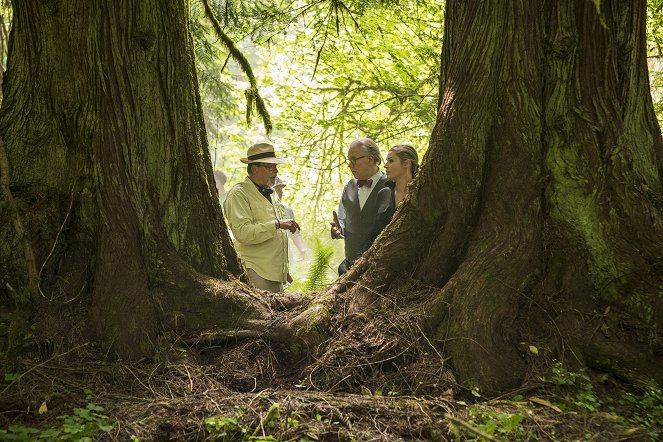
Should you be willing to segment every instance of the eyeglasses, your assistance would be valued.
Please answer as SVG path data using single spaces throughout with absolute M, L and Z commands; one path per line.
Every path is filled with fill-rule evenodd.
M 260 166 L 273 171 L 276 170 L 277 170 L 277 165 L 275 164 L 257 163 L 254 163 L 255 165 Z
M 362 159 L 363 158 L 367 157 L 367 155 L 363 155 L 365 156 L 362 156 L 354 158 L 346 158 L 346 160 L 350 165 L 354 166 L 358 160 Z

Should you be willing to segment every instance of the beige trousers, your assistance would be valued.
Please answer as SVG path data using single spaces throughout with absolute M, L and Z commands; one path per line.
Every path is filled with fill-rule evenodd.
M 247 276 L 251 284 L 255 286 L 256 288 L 272 292 L 282 292 L 283 288 L 283 283 L 281 282 L 273 281 L 265 279 L 260 276 L 252 269 L 248 268 L 247 271 Z

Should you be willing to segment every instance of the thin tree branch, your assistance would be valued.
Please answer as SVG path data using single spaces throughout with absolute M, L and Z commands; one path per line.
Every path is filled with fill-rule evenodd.
M 258 85 L 251 67 L 250 63 L 228 35 L 224 33 L 219 22 L 209 4 L 208 0 L 201 0 L 205 10 L 205 14 L 212 24 L 214 30 L 218 37 L 229 52 L 230 56 L 238 63 L 241 69 L 246 75 L 249 81 L 250 89 L 246 91 L 247 101 L 247 124 L 251 122 L 251 112 L 254 104 L 257 111 L 261 117 L 267 134 L 269 135 L 273 128 L 271 120 L 263 99 L 258 90 Z

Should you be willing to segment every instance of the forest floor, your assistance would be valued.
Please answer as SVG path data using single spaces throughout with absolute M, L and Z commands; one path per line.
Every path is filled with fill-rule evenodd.
M 196 441 L 201 440 L 241 441 L 471 441 L 499 440 L 578 441 L 654 441 L 663 438 L 663 403 L 659 390 L 631 390 L 604 375 L 569 373 L 559 367 L 548 376 L 500 398 L 485 399 L 476 392 L 463 392 L 450 381 L 434 390 L 394 391 L 394 385 L 381 391 L 360 387 L 356 391 L 316 388 L 310 379 L 300 379 L 302 365 L 292 361 L 278 361 L 276 354 L 266 343 L 257 341 L 204 352 L 175 347 L 155 360 L 134 363 L 106 362 L 90 343 L 63 352 L 39 348 L 24 356 L 16 373 L 5 373 L 4 383 L 0 387 L 0 440 Z

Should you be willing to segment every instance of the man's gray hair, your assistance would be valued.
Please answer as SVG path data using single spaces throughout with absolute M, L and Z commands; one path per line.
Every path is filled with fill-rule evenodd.
M 359 144 L 363 150 L 366 154 L 374 159 L 377 165 L 381 164 L 382 160 L 382 156 L 380 152 L 379 148 L 376 142 L 369 138 L 360 138 L 353 141 L 351 145 L 355 144 Z

